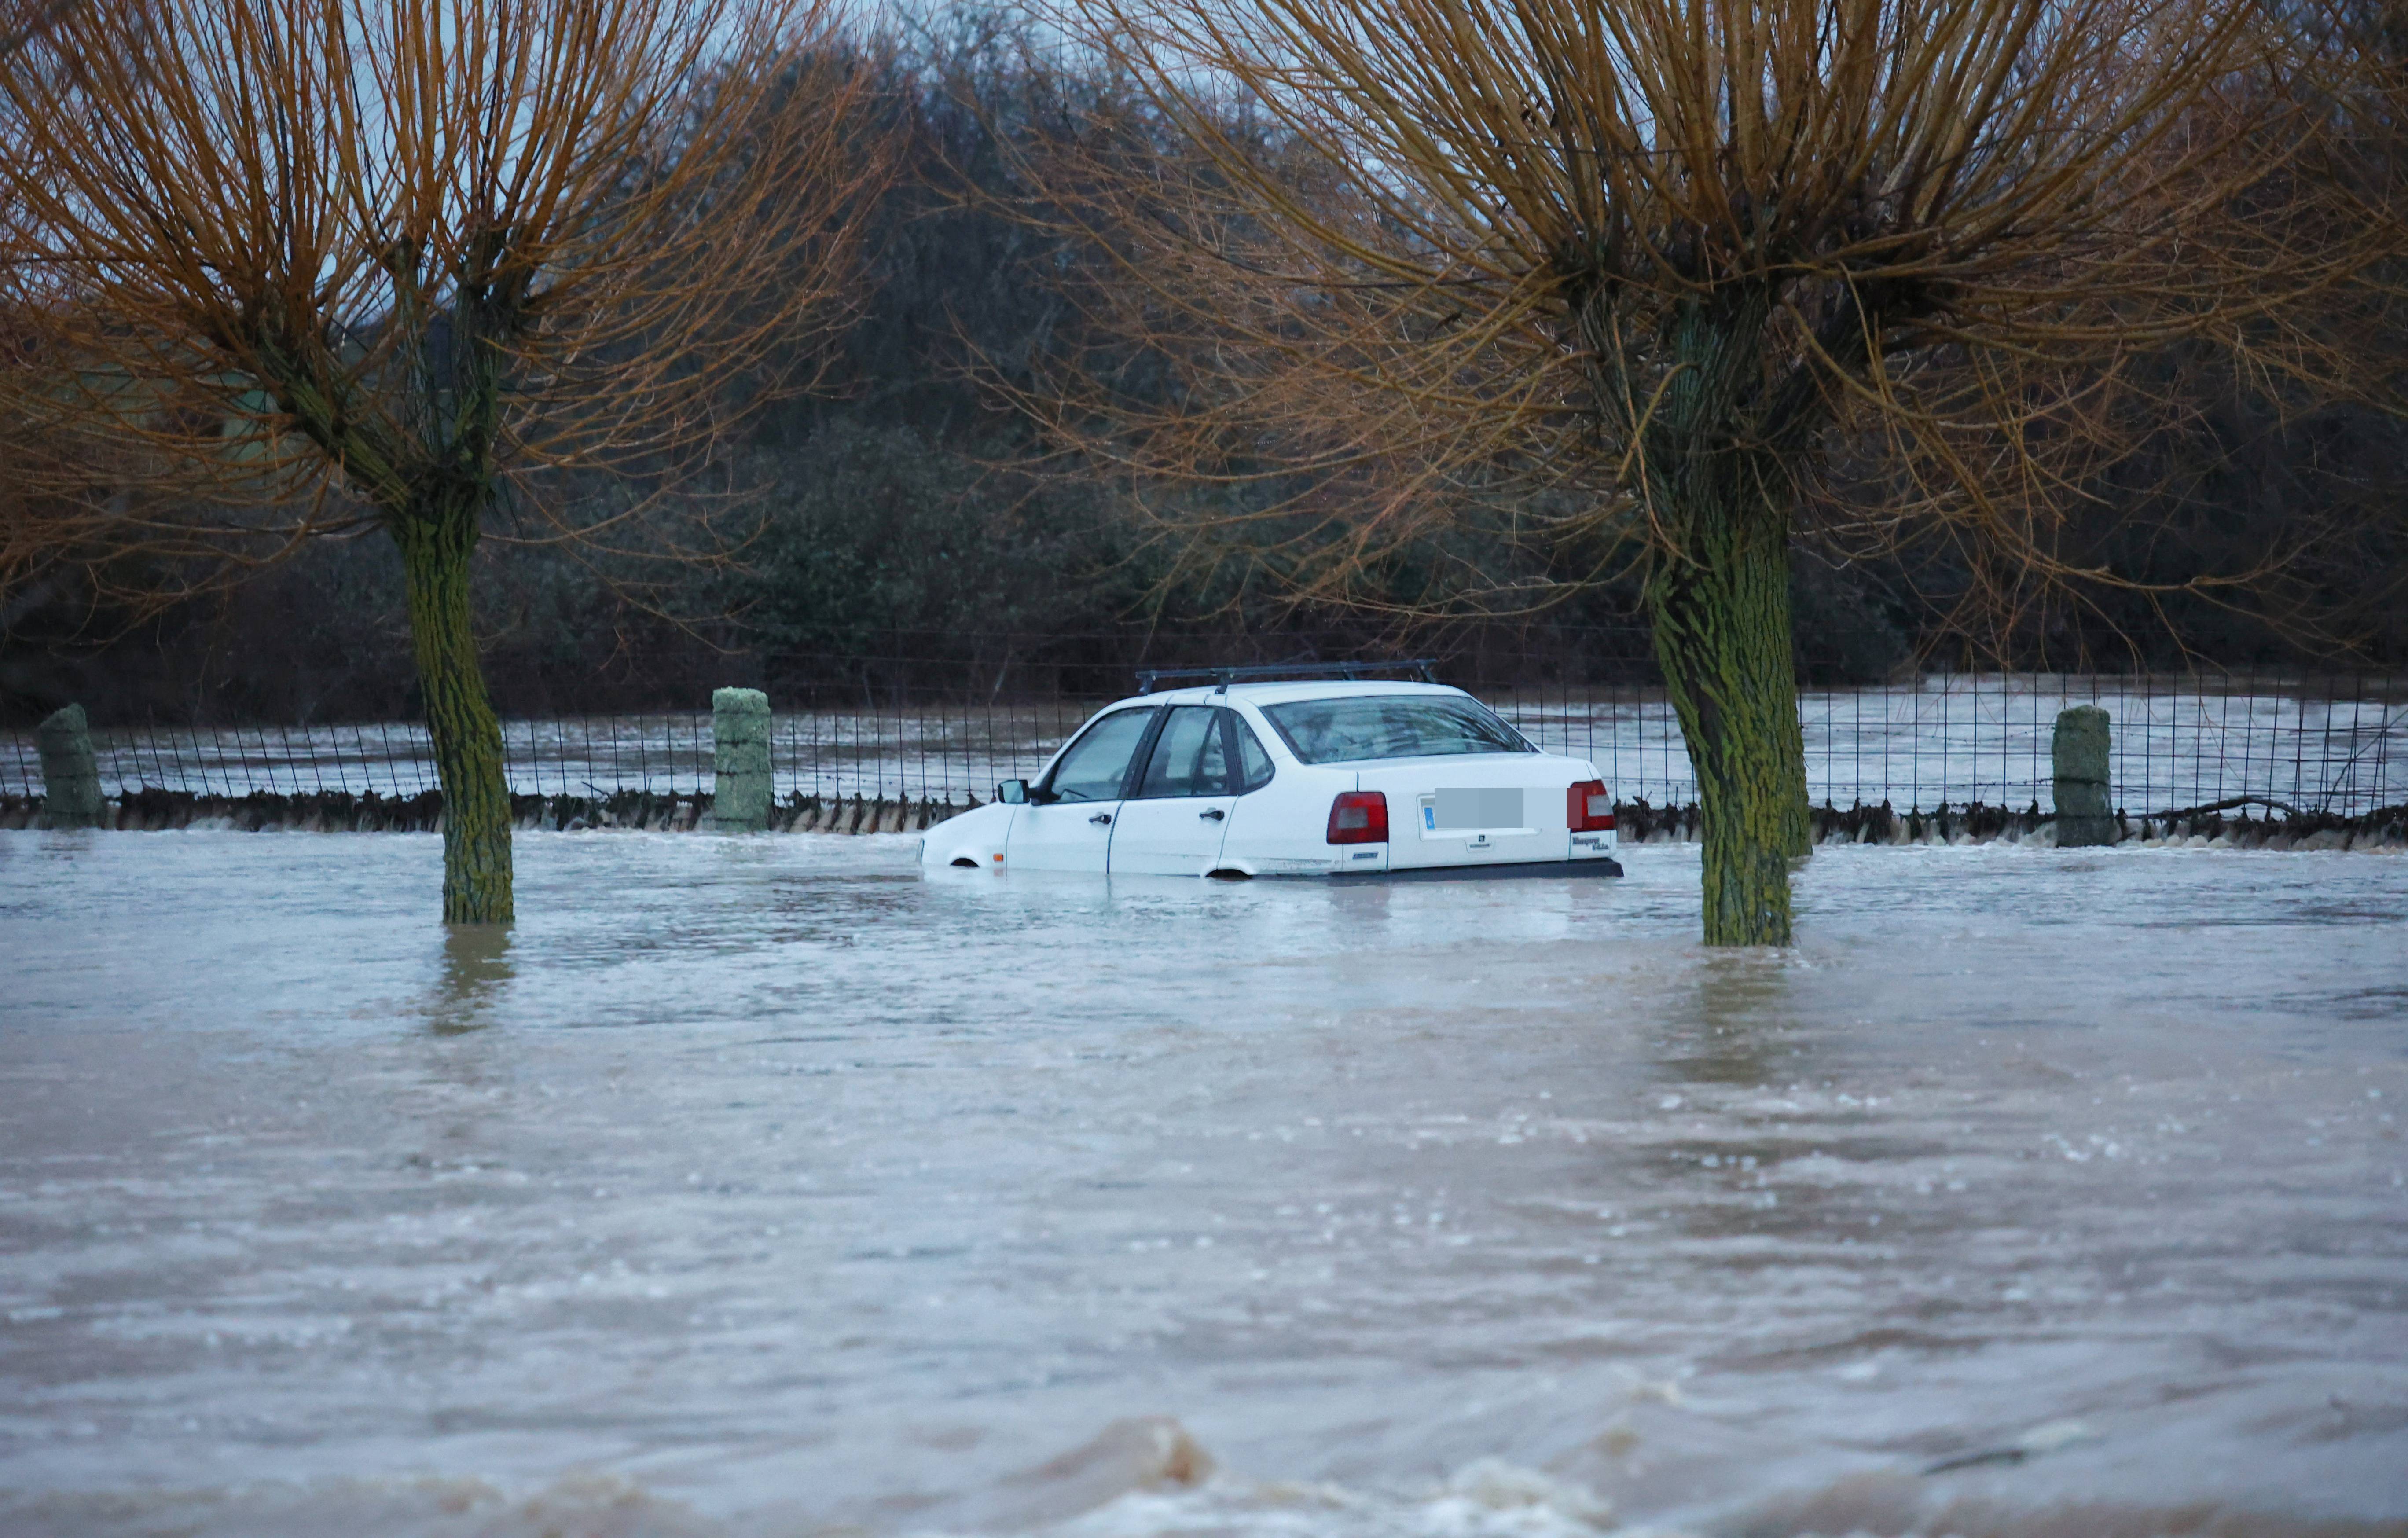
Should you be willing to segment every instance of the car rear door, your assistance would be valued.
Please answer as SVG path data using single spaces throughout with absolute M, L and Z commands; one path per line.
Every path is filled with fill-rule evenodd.
M 1109 868 L 1113 874 L 1201 875 L 1212 869 L 1221 850 L 1229 812 L 1237 792 L 1226 712 L 1210 705 L 1172 706 L 1154 739 L 1134 794 L 1119 810 L 1112 831 Z
M 1386 845 L 1331 846 L 1326 839 L 1334 796 L 1357 786 L 1353 765 L 1339 770 L 1274 761 L 1241 713 L 1230 712 L 1242 789 L 1232 806 L 1220 858 L 1224 866 L 1259 875 L 1323 873 L 1335 870 L 1377 870 L 1384 868 Z
M 1122 809 L 1131 766 L 1146 742 L 1159 711 L 1149 706 L 1111 712 L 1090 724 L 1033 791 L 1030 801 L 1017 809 L 1006 847 L 1006 870 L 1106 872 L 1115 819 Z

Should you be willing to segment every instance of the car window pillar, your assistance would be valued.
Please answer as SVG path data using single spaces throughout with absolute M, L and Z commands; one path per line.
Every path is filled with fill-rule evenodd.
M 1120 798 L 1124 800 L 1137 798 L 1157 740 L 1164 730 L 1171 713 L 1169 708 L 1158 706 L 1150 708 L 1153 718 L 1140 738 L 1124 772 Z

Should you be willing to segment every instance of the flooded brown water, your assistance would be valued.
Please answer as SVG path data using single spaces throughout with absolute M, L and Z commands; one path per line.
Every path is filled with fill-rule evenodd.
M 1697 947 L 1694 849 L 1627 850 L 1628 881 L 1353 888 L 919 875 L 909 839 L 521 836 L 522 927 L 505 941 L 448 939 L 431 923 L 440 845 L 417 835 L 0 836 L 0 1533 L 427 1535 L 813 1533 L 1356 1534 L 2408 1532 L 2408 856 L 2198 850 L 1828 849 L 1803 873 L 1796 956 L 1711 955 Z

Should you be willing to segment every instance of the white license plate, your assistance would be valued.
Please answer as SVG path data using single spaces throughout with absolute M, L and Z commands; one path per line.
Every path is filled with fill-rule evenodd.
M 1466 788 L 1440 789 L 1421 801 L 1425 833 L 1481 830 L 1519 830 L 1525 826 L 1525 792 L 1521 789 Z

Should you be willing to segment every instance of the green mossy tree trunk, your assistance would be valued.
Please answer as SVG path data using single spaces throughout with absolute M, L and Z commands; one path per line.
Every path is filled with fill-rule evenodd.
M 1812 849 L 1796 687 L 1787 553 L 1796 483 L 1789 458 L 1810 448 L 1821 397 L 1800 375 L 1768 380 L 1762 351 L 1771 310 L 1770 289 L 1735 285 L 1680 304 L 1646 350 L 1664 364 L 1657 386 L 1642 396 L 1609 292 L 1583 308 L 1600 399 L 1622 433 L 1635 439 L 1638 486 L 1656 545 L 1645 590 L 1653 640 L 1698 783 L 1703 826 L 1703 939 L 1713 945 L 1785 945 L 1793 942 L 1790 869 Z
M 1768 507 L 1696 519 L 1684 558 L 1661 563 L 1646 588 L 1653 640 L 1699 787 L 1702 820 L 1703 939 L 1712 945 L 1785 945 L 1793 942 L 1790 863 L 1809 852 L 1806 792 L 1793 659 L 1786 520 Z
M 469 589 L 470 562 L 479 536 L 478 508 L 456 496 L 388 522 L 402 554 L 415 657 L 443 797 L 444 863 L 443 918 L 447 924 L 509 924 L 514 920 L 511 812 L 505 776 L 501 731 L 483 680 L 476 645 Z

